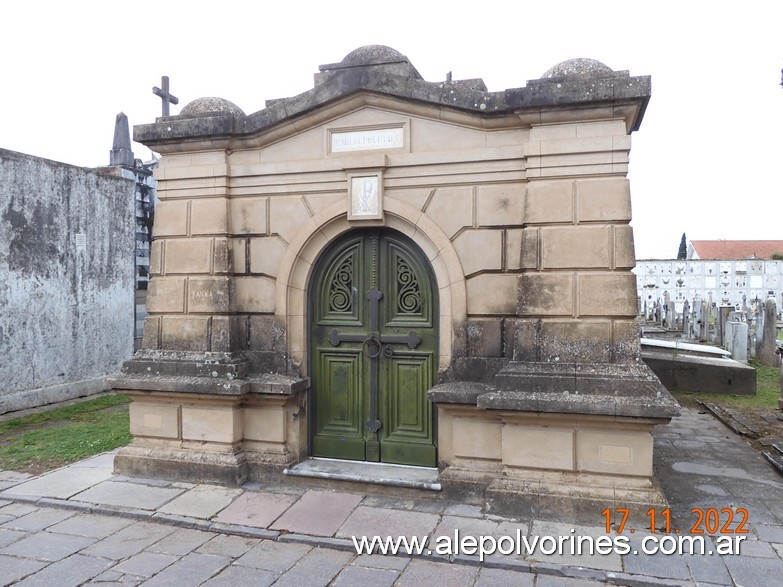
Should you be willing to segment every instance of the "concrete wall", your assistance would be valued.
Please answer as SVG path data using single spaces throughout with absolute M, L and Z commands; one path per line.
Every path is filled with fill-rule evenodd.
M 134 185 L 131 181 L 100 172 L 0 149 L 0 358 L 0 413 L 27 408 L 96 392 L 104 388 L 103 378 L 117 369 L 133 352 L 133 298 Z

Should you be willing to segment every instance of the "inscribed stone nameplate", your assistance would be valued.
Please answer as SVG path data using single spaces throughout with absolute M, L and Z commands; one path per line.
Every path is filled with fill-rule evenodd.
M 331 132 L 330 147 L 332 153 L 372 150 L 392 149 L 404 147 L 404 130 L 401 126 L 394 128 L 374 129 L 368 130 Z

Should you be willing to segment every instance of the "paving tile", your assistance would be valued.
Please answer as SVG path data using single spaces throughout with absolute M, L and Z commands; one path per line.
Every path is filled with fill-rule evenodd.
M 596 552 L 590 554 L 583 545 L 581 554 L 571 553 L 569 542 L 565 542 L 562 554 L 557 552 L 550 555 L 544 554 L 537 543 L 535 551 L 527 556 L 525 560 L 533 560 L 542 562 L 615 571 L 622 571 L 622 560 L 620 554 L 612 553 L 603 555 Z M 540 540 L 544 537 L 552 537 L 557 541 L 560 536 L 570 537 L 589 536 L 596 537 L 605 535 L 605 528 L 581 526 L 573 524 L 540 521 L 536 520 L 531 524 L 530 537 L 531 542 L 536 536 Z M 551 550 L 551 542 L 548 538 L 543 544 L 547 551 Z
M 418 587 L 422 585 L 429 587 L 451 587 L 457 585 L 472 585 L 478 575 L 479 567 L 441 563 L 419 560 L 413 560 L 402 573 L 396 584 L 397 587 Z
M 548 575 L 538 575 L 536 581 L 536 587 L 595 587 L 600 584 L 593 581 Z
M 0 470 L 0 481 L 7 482 L 19 482 L 24 481 L 32 477 L 32 474 L 20 472 Z
M 152 487 L 170 487 L 175 488 L 190 489 L 196 486 L 196 484 L 190 484 L 186 487 L 183 487 L 178 484 L 165 479 L 161 479 L 140 477 L 134 477 L 122 475 L 113 475 L 110 481 L 117 482 L 125 482 L 140 485 L 144 485 Z
M 1 526 L 3 529 L 20 530 L 32 532 L 41 530 L 72 517 L 76 513 L 72 511 L 42 508 L 30 513 L 5 523 Z
M 8 554 L 52 562 L 63 559 L 93 544 L 95 540 L 90 538 L 51 533 L 42 531 L 31 535 L 5 547 L 0 550 L 3 554 Z
M 365 536 L 371 537 L 376 536 L 388 537 L 411 536 L 429 536 L 435 528 L 440 519 L 438 515 L 425 513 L 381 508 L 372 508 L 365 506 L 358 506 L 349 516 L 346 521 L 336 533 L 336 536 L 345 538 Z
M 720 556 L 715 554 L 711 555 L 706 554 L 702 555 L 695 554 L 693 555 L 685 555 L 684 559 L 690 571 L 691 577 L 696 581 L 700 583 L 710 583 L 722 585 L 731 585 L 731 578 L 725 563 L 725 557 Z M 713 543 L 710 540 L 705 546 L 708 551 L 715 552 Z
M 195 550 L 203 544 L 219 534 L 188 528 L 180 528 L 155 543 L 147 548 L 148 551 L 176 555 L 185 555 Z
M 148 578 L 152 576 L 179 560 L 179 556 L 142 551 L 121 562 L 112 568 L 112 570 L 124 574 L 128 574 L 140 577 Z
M 444 515 L 450 515 L 457 516 L 478 518 L 482 517 L 482 510 L 481 506 L 465 504 L 454 504 L 447 506 L 444 510 Z
M 80 513 L 49 527 L 47 531 L 65 534 L 69 534 L 94 538 L 101 539 L 111 535 L 134 523 L 134 521 L 129 519 L 113 516 L 109 516 L 94 514 Z
M 100 468 L 86 468 L 66 467 L 19 484 L 5 491 L 16 495 L 29 495 L 67 499 L 111 477 L 111 470 Z
M 228 566 L 231 562 L 230 558 L 206 554 L 190 553 L 156 575 L 143 584 L 147 587 L 161 586 L 170 587 L 174 585 L 181 586 L 198 585 L 215 575 Z
M 274 493 L 246 492 L 218 514 L 214 519 L 222 523 L 244 525 L 262 528 L 267 528 L 285 511 L 296 502 L 298 496 Z
M 16 584 L 21 587 L 31 587 L 35 586 L 46 587 L 56 586 L 61 587 L 75 587 L 80 585 L 103 572 L 113 563 L 109 560 L 80 554 L 75 554 L 64 559 L 54 563 Z
M 740 548 L 741 556 L 745 557 L 746 556 L 764 558 L 777 558 L 777 554 L 772 544 L 762 541 L 745 540 L 741 543 Z
M 770 525 L 756 524 L 751 528 L 756 534 L 760 540 L 777 543 L 783 543 L 783 526 L 777 525 Z
M 83 554 L 107 558 L 115 560 L 122 560 L 147 548 L 175 531 L 174 527 L 144 522 L 137 522 L 97 542 L 85 550 Z
M 498 523 L 493 521 L 477 518 L 469 518 L 457 516 L 444 515 L 432 535 L 431 542 L 433 542 L 439 537 L 447 537 L 452 544 L 456 542 L 464 540 L 466 536 L 474 538 L 478 541 L 481 536 L 493 536 L 498 527 Z
M 533 587 L 536 575 L 532 573 L 527 573 L 502 569 L 482 568 L 479 573 L 474 587 L 507 587 L 511 585 L 515 587 Z
M 196 551 L 200 553 L 226 556 L 234 558 L 238 558 L 260 543 L 261 539 L 219 534 L 199 547 Z
M 19 503 L 13 502 L 0 508 L 0 514 L 16 516 L 22 516 L 38 510 L 38 506 L 25 503 Z
M 180 489 L 164 487 L 152 487 L 133 483 L 108 481 L 99 484 L 76 495 L 74 500 L 98 504 L 119 506 L 132 509 L 149 510 L 155 510 L 184 492 Z
M 299 560 L 295 565 L 282 575 L 275 585 L 277 587 L 324 587 L 330 584 L 333 578 L 356 556 L 349 552 L 318 548 L 312 550 Z
M 11 556 L 0 553 L 0 587 L 4 587 L 13 583 L 45 567 L 47 563 L 30 559 L 19 558 L 15 556 Z
M 645 554 L 642 550 L 640 541 L 631 540 L 631 548 L 638 554 L 629 554 L 622 557 L 623 562 L 626 573 L 635 574 L 640 574 L 648 576 L 663 578 L 688 580 L 691 577 L 683 555 L 664 555 L 663 553 L 649 554 Z
M 770 559 L 739 556 L 727 556 L 723 558 L 730 574 L 736 585 L 754 586 L 771 585 L 770 579 L 783 577 L 783 560 L 777 559 Z
M 102 468 L 112 471 L 114 467 L 114 459 L 118 450 L 115 450 L 104 453 L 102 453 L 75 463 L 70 467 L 79 468 Z
M 383 569 L 360 567 L 351 565 L 343 568 L 331 584 L 334 587 L 364 587 L 371 585 L 374 587 L 391 587 L 399 576 L 401 571 L 389 569 Z
M 312 547 L 303 544 L 291 543 L 281 543 L 264 540 L 253 548 L 240 558 L 236 560 L 234 564 L 272 571 L 281 573 L 286 571 L 312 550 Z
M 4 547 L 17 541 L 29 535 L 27 532 L 12 530 L 0 529 L 0 548 Z
M 198 518 L 209 519 L 225 508 L 242 493 L 242 489 L 220 487 L 211 485 L 198 485 L 158 509 L 161 512 Z
M 360 504 L 371 507 L 376 507 L 433 513 L 442 513 L 448 504 L 442 500 L 430 499 L 424 498 L 408 499 L 383 496 L 375 496 L 371 495 L 365 497 Z
M 245 586 L 260 587 L 268 587 L 280 576 L 277 572 L 261 570 L 255 568 L 231 565 L 201 585 L 200 587 L 223 587 L 230 586 L 241 587 Z
M 285 530 L 289 532 L 321 536 L 332 536 L 361 501 L 363 496 L 356 494 L 329 491 L 311 490 L 307 492 L 272 524 L 271 529 L 280 530 Z
M 370 555 L 364 554 L 359 556 L 351 563 L 356 566 L 360 566 L 372 568 L 384 569 L 403 570 L 410 562 L 409 558 L 401 556 L 389 556 L 374 554 Z
M 493 534 L 496 539 L 506 536 L 512 537 L 515 540 L 521 540 L 521 536 L 527 536 L 530 528 L 528 523 L 513 521 L 500 521 Z

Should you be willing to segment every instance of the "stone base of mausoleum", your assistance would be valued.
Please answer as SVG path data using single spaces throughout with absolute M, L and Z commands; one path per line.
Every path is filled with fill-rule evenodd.
M 662 507 L 666 501 L 653 479 L 653 427 L 668 423 L 678 412 L 677 403 L 644 364 L 610 365 L 573 365 L 512 362 L 497 374 L 494 387 L 481 383 L 462 382 L 441 384 L 429 391 L 429 397 L 438 407 L 440 481 L 447 492 L 460 499 L 481 499 L 488 509 L 523 517 L 534 515 L 570 520 L 597 521 L 605 509 L 628 508 L 641 517 L 651 507 Z
M 238 485 L 248 480 L 261 480 L 280 476 L 285 467 L 299 461 L 307 455 L 306 391 L 309 385 L 308 379 L 275 374 L 249 374 L 242 361 L 230 356 L 214 356 L 194 362 L 193 357 L 170 355 L 154 357 L 141 353 L 125 364 L 122 374 L 110 381 L 114 390 L 128 395 L 132 401 L 130 408 L 130 430 L 134 437 L 133 443 L 119 451 L 115 461 L 115 472 L 128 475 Z

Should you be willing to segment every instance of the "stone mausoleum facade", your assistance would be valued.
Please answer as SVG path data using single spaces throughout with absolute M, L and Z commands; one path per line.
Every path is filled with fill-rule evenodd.
M 561 508 L 563 502 L 610 506 L 625 503 L 661 503 L 652 476 L 653 427 L 676 415 L 677 405 L 640 359 L 628 166 L 631 133 L 640 125 L 650 94 L 650 81 L 584 58 L 560 63 L 526 86 L 491 93 L 480 79 L 426 82 L 405 55 L 387 47 L 370 45 L 351 52 L 341 62 L 321 66 L 312 89 L 294 97 L 268 101 L 265 109 L 248 115 L 228 100 L 201 97 L 177 114 L 134 128 L 135 139 L 161 154 L 149 293 L 143 345 L 113 384 L 132 396 L 131 427 L 136 440 L 118 454 L 114 465 L 119 472 L 236 483 L 279 476 L 284 469 L 313 457 L 431 467 L 443 489 L 520 509 Z

